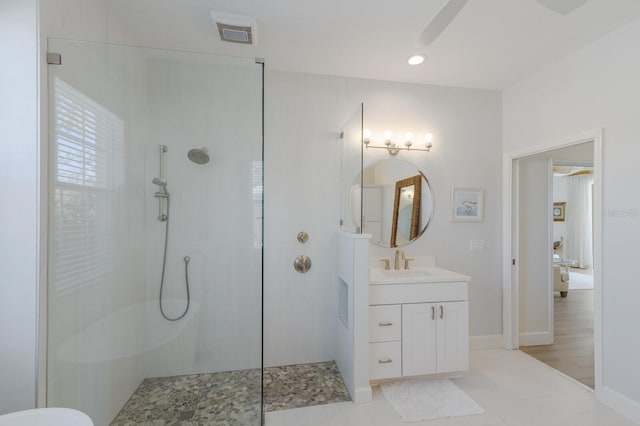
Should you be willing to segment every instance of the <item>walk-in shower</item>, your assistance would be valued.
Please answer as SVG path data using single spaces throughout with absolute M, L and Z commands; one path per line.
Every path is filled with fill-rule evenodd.
M 262 418 L 262 144 L 263 66 L 250 58 L 234 58 L 106 44 L 49 39 L 48 51 L 61 53 L 62 65 L 49 65 L 49 234 L 47 310 L 47 405 L 76 408 L 90 415 L 96 426 L 150 424 L 194 424 L 259 426 Z M 224 159 L 212 166 L 209 151 Z

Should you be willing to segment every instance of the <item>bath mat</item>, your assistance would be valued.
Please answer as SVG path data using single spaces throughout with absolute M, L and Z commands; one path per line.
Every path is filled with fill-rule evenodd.
M 455 417 L 478 414 L 484 414 L 485 410 L 449 380 L 435 380 L 415 379 L 384 384 L 380 386 L 383 393 L 386 398 L 400 415 L 404 422 L 413 422 L 451 417 Z

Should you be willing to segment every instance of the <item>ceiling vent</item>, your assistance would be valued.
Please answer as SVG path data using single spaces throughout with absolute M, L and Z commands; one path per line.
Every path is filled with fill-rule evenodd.
M 211 11 L 211 16 L 217 27 L 219 36 L 221 41 L 244 44 L 255 45 L 257 41 L 256 19 L 248 16 L 238 15 L 214 11 Z

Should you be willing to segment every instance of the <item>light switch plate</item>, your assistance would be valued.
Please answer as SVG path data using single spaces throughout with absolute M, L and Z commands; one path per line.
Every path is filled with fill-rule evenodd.
M 471 240 L 470 243 L 470 250 L 473 252 L 484 252 L 485 250 L 485 240 Z

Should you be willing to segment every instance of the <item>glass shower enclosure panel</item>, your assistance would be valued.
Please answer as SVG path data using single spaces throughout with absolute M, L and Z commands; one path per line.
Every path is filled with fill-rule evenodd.
M 363 156 L 363 104 L 360 104 L 346 122 L 341 132 L 341 164 L 340 195 L 341 215 L 340 230 L 351 233 L 362 233 L 362 178 Z
M 112 424 L 201 424 L 260 425 L 262 416 L 262 210 L 263 199 L 262 126 L 263 67 L 254 60 L 66 40 L 49 39 L 48 51 L 61 54 L 62 65 L 48 65 L 49 124 L 49 228 L 47 378 L 47 405 L 72 407 L 88 413 L 97 426 Z

